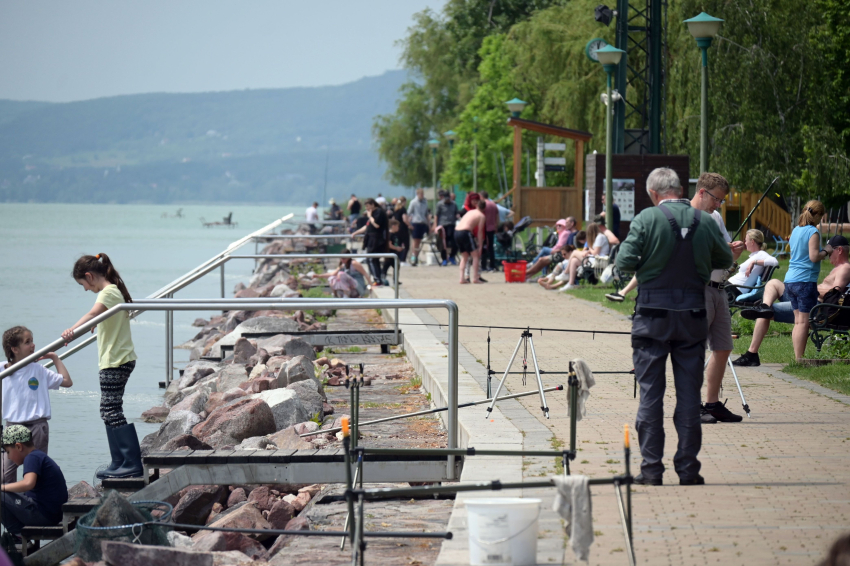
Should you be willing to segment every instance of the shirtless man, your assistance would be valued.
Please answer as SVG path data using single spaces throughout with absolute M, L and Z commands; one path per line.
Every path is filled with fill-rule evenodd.
M 766 285 L 762 302 L 754 308 L 741 311 L 741 316 L 747 319 L 756 320 L 750 345 L 747 352 L 731 363 L 736 366 L 745 366 L 754 367 L 760 365 L 758 351 L 763 340 L 769 330 L 771 319 L 777 322 L 794 324 L 795 320 L 791 303 L 783 298 L 785 287 L 784 282 L 772 278 Z M 829 259 L 834 268 L 817 287 L 820 301 L 825 294 L 835 287 L 844 288 L 850 285 L 850 262 L 847 255 L 850 250 L 847 238 L 842 235 L 837 235 L 830 239 L 828 243 L 831 248 Z
M 457 248 L 462 254 L 460 265 L 460 284 L 470 283 L 465 278 L 465 269 L 471 255 L 473 261 L 472 268 L 472 283 L 485 283 L 480 278 L 480 261 L 484 238 L 479 237 L 477 242 L 473 235 L 477 233 L 483 234 L 486 220 L 484 213 L 486 206 L 486 201 L 479 200 L 476 208 L 469 211 L 462 217 L 457 226 L 454 233 Z

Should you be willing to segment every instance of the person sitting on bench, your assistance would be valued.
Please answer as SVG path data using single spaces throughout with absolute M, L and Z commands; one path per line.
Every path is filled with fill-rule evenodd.
M 68 493 L 64 476 L 57 463 L 43 452 L 35 448 L 30 431 L 24 425 L 10 425 L 4 431 L 2 437 L 2 445 L 9 458 L 16 464 L 23 467 L 23 480 L 2 485 L 2 524 L 12 535 L 19 536 L 25 526 L 45 526 L 58 525 L 62 518 L 62 505 L 68 501 Z
M 760 365 L 758 350 L 769 329 L 771 319 L 781 323 L 795 324 L 794 312 L 790 300 L 785 293 L 785 284 L 777 279 L 773 279 L 766 284 L 763 301 L 751 309 L 745 309 L 741 311 L 741 317 L 756 321 L 749 350 L 732 362 L 734 366 L 755 367 Z M 850 249 L 847 238 L 841 235 L 836 235 L 827 242 L 830 247 L 829 259 L 834 268 L 817 287 L 820 302 L 827 292 L 836 287 L 843 288 L 850 285 L 850 262 L 848 262 L 848 253 Z
M 779 264 L 777 259 L 764 251 L 764 235 L 760 230 L 753 229 L 746 231 L 745 242 L 745 248 L 750 254 L 747 260 L 740 265 L 737 273 L 730 277 L 727 284 L 733 286 L 736 296 L 751 292 L 750 288 L 755 286 L 759 276 L 763 273 L 766 267 L 771 266 L 775 267 Z M 737 286 L 742 286 L 741 290 Z

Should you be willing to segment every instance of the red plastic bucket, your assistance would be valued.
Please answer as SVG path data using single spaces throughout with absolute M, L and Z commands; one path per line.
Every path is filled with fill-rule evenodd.
M 503 261 L 505 277 L 506 282 L 510 283 L 515 282 L 524 282 L 526 278 L 526 271 L 527 263 L 524 259 L 516 262 L 511 262 Z

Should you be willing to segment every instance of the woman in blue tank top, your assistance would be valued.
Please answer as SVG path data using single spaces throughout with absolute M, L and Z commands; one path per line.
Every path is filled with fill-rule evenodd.
M 785 279 L 785 294 L 790 302 L 794 312 L 795 322 L 792 334 L 792 340 L 795 356 L 798 362 L 804 355 L 809 328 L 809 313 L 819 300 L 817 287 L 821 261 L 830 254 L 821 248 L 821 235 L 817 227 L 826 211 L 824 205 L 815 199 L 806 203 L 798 221 L 798 226 L 793 229 L 789 242 L 790 248 L 790 263 Z

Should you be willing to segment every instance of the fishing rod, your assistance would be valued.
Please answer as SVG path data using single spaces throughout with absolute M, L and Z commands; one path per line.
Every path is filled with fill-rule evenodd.
M 779 179 L 781 176 L 776 176 L 761 196 L 755 205 L 744 220 L 739 228 L 732 237 L 731 240 L 733 243 L 740 234 L 743 229 L 747 224 L 754 213 Z M 776 195 L 781 197 L 779 193 L 776 193 Z

